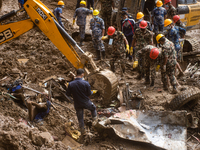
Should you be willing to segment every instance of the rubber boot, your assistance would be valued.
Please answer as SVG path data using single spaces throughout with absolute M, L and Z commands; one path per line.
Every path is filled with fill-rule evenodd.
M 146 76 L 144 84 L 148 85 L 149 83 L 150 85 L 150 80 L 148 76 L 147 78 Z
M 174 84 L 172 94 L 177 94 L 178 92 L 178 91 L 175 85 Z
M 102 51 L 102 58 L 105 59 L 105 51 Z
M 168 91 L 168 87 L 167 84 L 165 85 L 163 85 L 163 90 Z
M 150 86 L 151 87 L 155 86 L 154 85 L 154 80 L 152 80 Z
M 86 132 L 84 128 L 82 128 L 80 129 L 81 135 L 78 140 L 79 143 L 83 144 L 84 143 L 84 139 L 86 135 Z
M 100 60 L 100 51 L 98 50 L 96 50 L 96 55 L 97 55 L 95 60 L 98 61 L 96 60 Z

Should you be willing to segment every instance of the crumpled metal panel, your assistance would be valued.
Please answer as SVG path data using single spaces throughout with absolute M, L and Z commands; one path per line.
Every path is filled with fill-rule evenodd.
M 187 133 L 187 112 L 185 111 L 171 111 L 159 112 L 147 111 L 133 110 L 129 110 L 121 113 L 118 113 L 111 117 L 106 120 L 99 122 L 98 127 L 103 128 L 112 128 L 118 136 L 122 138 L 127 139 L 134 141 L 149 143 L 161 148 L 163 148 L 169 150 L 187 150 L 186 143 L 185 144 Z

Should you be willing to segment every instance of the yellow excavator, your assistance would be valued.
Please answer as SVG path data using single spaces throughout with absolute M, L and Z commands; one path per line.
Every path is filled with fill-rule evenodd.
M 83 68 L 87 74 L 86 78 L 93 88 L 97 89 L 103 98 L 103 101 L 105 105 L 109 104 L 114 96 L 116 96 L 117 92 L 118 81 L 116 75 L 111 71 L 107 69 L 102 70 L 96 66 L 92 58 L 94 56 L 88 52 L 84 52 L 71 37 L 59 24 L 56 19 L 55 15 L 39 0 L 27 0 L 25 3 L 23 8 L 17 11 L 14 10 L 7 14 L 1 16 L 0 21 L 0 45 L 9 41 L 15 38 L 32 29 L 37 26 L 51 41 L 66 57 L 71 63 L 75 68 Z M 18 13 L 23 11 L 27 12 L 27 17 L 23 20 L 14 22 L 14 21 L 2 24 L 2 22 L 14 16 Z M 75 50 L 76 47 L 82 54 L 80 57 Z M 0 0 L 0 6 L 2 6 L 2 0 Z

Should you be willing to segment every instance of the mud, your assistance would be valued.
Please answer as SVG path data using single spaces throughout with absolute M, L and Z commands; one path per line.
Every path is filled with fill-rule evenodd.
M 63 125 L 67 122 L 74 122 L 74 129 L 78 129 L 78 122 L 75 114 L 68 109 L 56 104 L 61 104 L 68 107 L 74 111 L 73 104 L 68 103 L 57 99 L 52 100 L 57 109 L 55 111 L 52 107 L 49 113 L 44 119 L 44 120 L 38 123 L 34 122 L 29 122 L 28 125 L 20 122 L 20 120 L 28 121 L 28 111 L 25 106 L 13 100 L 9 97 L 0 95 L 0 148 L 5 149 L 61 149 L 67 149 L 67 147 L 60 142 L 67 136 Z M 69 71 L 75 72 L 75 70 L 65 57 L 51 42 L 39 29 L 35 28 L 30 31 L 11 41 L 1 45 L 0 48 L 0 79 L 6 76 L 10 75 L 12 80 L 15 80 L 17 77 L 26 75 L 26 83 L 29 84 L 37 85 L 44 79 L 53 75 L 62 76 L 66 76 Z M 132 63 L 128 61 L 125 75 L 125 79 L 121 75 L 119 67 L 116 72 L 120 87 L 121 89 L 125 85 L 125 81 L 130 85 L 130 90 L 134 93 L 140 90 L 144 98 L 141 104 L 141 109 L 159 111 L 172 110 L 169 106 L 170 100 L 175 96 L 167 92 L 162 90 L 161 77 L 159 72 L 157 72 L 157 76 L 154 87 L 152 88 L 147 85 L 144 85 L 144 79 L 140 81 L 136 80 L 137 72 L 131 68 Z M 102 137 L 97 136 L 91 144 L 87 146 L 83 146 L 82 149 L 93 150 L 99 149 L 103 150 L 110 149 L 118 149 L 122 150 L 135 149 L 137 150 L 156 149 L 150 145 L 127 141 L 117 138 L 110 132 L 110 136 L 106 135 Z M 67 31 L 71 34 L 79 29 L 77 26 L 72 27 L 71 25 L 76 3 L 75 1 L 64 0 L 66 6 L 63 11 L 64 15 L 69 20 Z M 14 9 L 18 9 L 17 0 L 4 0 L 2 9 L 0 15 L 5 14 Z M 194 108 L 185 108 L 189 112 L 191 112 L 196 117 L 200 118 L 200 102 L 198 102 Z M 92 41 L 86 41 L 82 47 L 83 51 L 91 51 L 95 56 L 95 52 Z M 91 96 L 91 98 L 98 108 L 102 109 L 103 105 L 101 105 L 101 98 L 97 95 Z M 52 10 L 56 7 L 54 0 L 43 0 L 41 1 Z M 200 30 L 187 32 L 188 36 L 194 35 L 198 37 Z M 109 62 L 110 56 L 109 48 L 105 42 L 107 48 L 106 55 L 107 55 L 106 62 Z M 188 139 L 194 132 L 198 129 L 188 129 Z M 19 62 L 18 59 L 28 59 L 28 61 L 23 63 Z M 192 143 L 198 143 L 192 137 L 190 141 Z M 0 90 L 6 92 L 6 88 L 0 87 Z M 46 133 L 48 138 L 44 138 L 42 133 Z M 187 84 L 183 81 L 180 81 L 182 85 Z M 87 32 L 89 32 L 89 27 L 87 22 Z M 41 87 L 32 86 L 38 90 Z M 90 15 L 87 19 L 88 23 L 91 17 Z M 101 62 L 95 62 L 100 66 Z M 59 142 L 54 142 L 53 138 Z M 189 145 L 187 149 L 191 149 Z M 200 136 L 196 135 L 199 139 Z M 13 19 L 18 19 L 17 17 Z M 32 126 L 36 128 L 31 128 Z

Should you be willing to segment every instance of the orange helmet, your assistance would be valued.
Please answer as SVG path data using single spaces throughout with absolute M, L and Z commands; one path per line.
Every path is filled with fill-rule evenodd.
M 157 7 L 161 7 L 163 5 L 162 1 L 158 0 L 160 1 L 157 1 L 156 5 Z
M 158 48 L 152 48 L 150 52 L 149 58 L 150 57 L 152 59 L 156 59 L 158 57 L 159 53 L 159 52 Z
M 111 25 L 108 29 L 107 34 L 111 36 L 115 33 L 115 28 L 112 26 Z
M 140 22 L 139 27 L 143 29 L 145 29 L 147 26 L 147 22 L 144 20 Z
M 174 18 L 173 19 L 174 23 L 176 23 L 179 19 L 180 21 L 180 16 L 176 15 L 172 17 Z
M 64 6 L 64 2 L 62 1 L 58 1 L 58 4 L 56 5 Z

